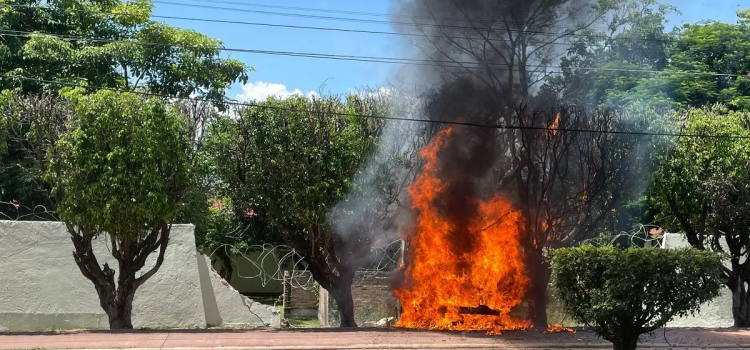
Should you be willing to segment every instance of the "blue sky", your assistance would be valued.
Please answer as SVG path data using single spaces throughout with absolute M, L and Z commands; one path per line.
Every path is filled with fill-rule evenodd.
M 324 92 L 345 93 L 354 88 L 383 85 L 398 67 L 392 64 L 291 57 L 232 52 L 227 55 L 240 60 L 256 69 L 250 75 L 250 84 L 243 88 L 237 83 L 228 94 L 232 99 L 242 92 L 249 97 L 262 97 L 269 94 L 285 95 L 296 90 L 305 93 L 323 88 Z M 166 2 L 249 10 L 294 13 L 323 16 L 354 17 L 386 22 L 391 0 L 314 0 L 310 1 L 294 0 L 273 1 L 269 0 L 222 0 L 218 2 L 193 0 L 155 0 L 154 15 L 214 19 L 229 21 L 256 22 L 306 26 L 330 27 L 378 31 L 391 31 L 389 24 L 343 22 L 321 19 L 288 17 L 269 14 L 173 5 Z M 222 40 L 227 48 L 232 48 L 364 56 L 397 57 L 399 38 L 394 35 L 351 33 L 204 22 L 154 18 L 169 24 L 199 31 L 207 35 Z M 669 25 L 677 25 L 709 19 L 732 22 L 736 21 L 735 12 L 744 0 L 662 0 L 662 2 L 677 6 L 683 14 L 671 16 Z M 337 11 L 350 11 L 385 14 L 381 16 L 356 16 L 338 13 L 293 11 L 242 5 L 254 4 L 325 9 Z

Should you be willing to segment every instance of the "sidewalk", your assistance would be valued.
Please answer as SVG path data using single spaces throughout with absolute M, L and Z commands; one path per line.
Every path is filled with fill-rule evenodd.
M 335 329 L 263 330 L 190 330 L 107 332 L 102 331 L 51 333 L 0 334 L 0 349 L 150 349 L 222 349 L 231 350 L 366 349 L 540 349 L 568 348 L 611 349 L 612 344 L 597 338 L 592 332 L 543 334 L 536 332 L 510 332 L 497 336 L 487 336 L 476 333 L 463 333 L 370 329 L 343 330 Z M 661 349 L 726 348 L 750 348 L 750 330 L 669 329 L 642 338 L 641 349 L 656 348 Z

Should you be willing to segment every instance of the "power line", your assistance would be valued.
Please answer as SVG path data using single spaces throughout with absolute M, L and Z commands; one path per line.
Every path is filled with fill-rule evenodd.
M 266 8 L 308 12 L 316 12 L 333 13 L 358 16 L 383 17 L 389 17 L 389 15 L 385 13 L 366 12 L 328 9 L 314 8 L 290 6 L 275 5 L 251 3 L 232 1 L 212 0 L 209 2 L 219 4 L 234 5 L 246 7 Z M 201 0 L 184 0 L 191 2 L 204 2 Z
M 486 66 L 473 62 L 451 61 L 434 61 L 426 59 L 415 59 L 391 57 L 365 56 L 298 52 L 232 48 L 217 48 L 217 51 L 273 55 L 312 58 L 352 61 L 397 64 L 444 67 L 453 68 L 475 68 Z M 63 40 L 76 40 L 97 42 L 104 43 L 125 43 L 134 45 L 163 47 L 190 48 L 204 49 L 206 47 L 186 45 L 180 45 L 142 41 L 88 37 L 54 34 L 50 33 L 6 30 L 0 30 L 1 35 L 16 37 L 29 37 L 35 34 L 51 36 Z M 501 64 L 489 64 L 489 66 L 497 66 L 499 70 L 510 71 Z M 526 70 L 529 72 L 544 72 L 547 70 Z M 537 69 L 543 66 L 536 66 Z
M 195 22 L 218 23 L 226 24 L 252 26 L 309 30 L 326 31 L 349 33 L 412 37 L 419 37 L 435 39 L 472 40 L 491 42 L 503 42 L 507 43 L 511 41 L 506 38 L 463 37 L 459 37 L 447 35 L 439 35 L 419 33 L 400 33 L 389 31 L 385 31 L 343 28 L 313 26 L 291 25 L 274 23 L 256 22 L 241 21 L 206 18 L 187 17 L 159 15 L 152 15 L 152 18 L 190 21 Z M 614 37 L 613 40 L 617 40 L 639 42 L 669 42 L 667 40 L 644 38 L 620 37 Z M 547 44 L 566 47 L 574 45 L 574 43 L 555 41 Z
M 415 23 L 391 21 L 365 19 L 346 17 L 341 17 L 279 12 L 259 10 L 244 9 L 227 7 L 182 3 L 160 0 L 156 0 L 152 2 L 163 4 L 186 7 L 190 7 L 224 11 L 241 12 L 270 15 L 301 18 L 362 23 L 388 25 L 421 26 L 435 28 L 460 29 L 474 30 L 487 28 L 476 27 L 472 26 L 452 25 L 443 24 L 421 23 L 415 24 Z M 509 30 L 504 29 L 496 31 L 506 32 L 523 33 L 527 34 L 556 36 L 573 34 L 576 30 L 572 30 L 568 33 L 559 33 L 539 31 L 514 29 Z
M 254 22 L 226 20 L 219 19 L 188 17 L 160 15 L 152 15 L 152 18 L 192 21 L 196 22 L 217 23 L 240 25 L 283 28 L 309 30 L 327 31 L 351 33 L 397 36 L 420 37 L 439 39 L 468 40 L 478 40 L 492 42 L 509 42 L 509 39 L 503 38 L 460 37 L 456 37 L 439 35 L 432 35 L 421 33 L 400 33 L 389 31 L 370 30 L 343 28 L 313 26 L 291 25 L 274 23 Z M 16 8 L 52 10 L 48 7 L 11 4 L 0 4 L 0 6 L 4 6 Z M 553 42 L 549 44 L 556 45 L 571 46 L 571 43 L 561 42 Z M 81 10 L 73 9 L 74 12 L 84 12 Z M 634 40 L 642 40 L 635 37 Z
M 301 112 L 319 115 L 324 115 L 344 117 L 355 117 L 394 121 L 416 122 L 423 123 L 496 129 L 515 130 L 531 130 L 563 132 L 576 132 L 594 134 L 607 134 L 641 136 L 687 137 L 698 138 L 719 138 L 742 139 L 750 139 L 750 136 L 730 135 L 713 135 L 655 132 L 631 131 L 579 129 L 552 127 L 520 126 L 501 124 L 483 124 L 468 122 L 436 120 L 361 114 L 330 111 L 321 111 L 273 106 L 249 102 L 223 101 L 224 104 L 235 106 L 277 110 L 284 112 Z M 166 99 L 211 103 L 216 101 L 203 98 L 180 97 L 164 95 L 145 91 L 100 87 L 88 87 L 100 91 L 110 91 L 122 93 L 129 93 Z M 72 87 L 84 87 L 77 84 L 55 80 L 50 80 L 9 74 L 0 74 L 0 79 L 19 79 L 50 84 L 57 84 Z
M 416 37 L 422 37 L 436 39 L 473 40 L 492 42 L 503 42 L 508 43 L 511 39 L 496 37 L 492 38 L 486 37 L 457 37 L 446 35 L 433 35 L 421 33 L 400 33 L 389 31 L 368 30 L 344 28 L 313 26 L 290 25 L 274 23 L 253 22 L 189 17 L 158 15 L 152 15 L 151 18 L 170 19 L 214 23 L 219 23 L 240 25 L 257 26 L 297 29 L 340 32 L 353 33 Z M 613 40 L 639 41 L 646 42 L 668 42 L 668 40 L 647 38 L 619 37 L 614 37 Z M 6 6 L 16 8 L 23 8 L 52 9 L 47 7 L 11 4 L 0 4 L 0 6 Z M 564 46 L 570 46 L 574 43 L 553 41 L 545 44 Z M 565 36 L 565 33 L 529 32 L 532 33 Z M 503 31 L 510 32 L 519 32 L 518 30 L 510 29 L 512 30 L 503 29 Z M 85 11 L 73 9 L 76 13 Z M 576 34 L 571 32 L 568 36 L 573 36 Z M 192 5 L 190 4 L 179 4 L 182 5 Z
M 496 20 L 486 19 L 475 19 L 448 17 L 418 16 L 404 15 L 373 12 L 354 11 L 330 9 L 302 7 L 274 5 L 220 0 L 212 0 L 211 3 L 220 4 L 232 5 L 244 7 L 248 7 L 265 8 L 318 13 L 332 13 L 359 16 L 397 18 L 412 20 L 424 20 L 435 21 L 439 20 L 460 22 L 485 23 L 492 23 Z M 551 28 L 574 29 L 567 26 L 556 26 L 554 25 L 549 27 Z M 202 3 L 204 0 L 182 0 L 195 3 Z M 593 28 L 591 29 L 606 30 L 608 28 Z
M 416 27 L 423 27 L 475 30 L 489 30 L 493 32 L 507 32 L 560 37 L 575 36 L 576 32 L 586 29 L 608 30 L 608 28 L 586 28 L 578 29 L 570 27 L 553 25 L 549 28 L 555 28 L 568 29 L 563 32 L 553 32 L 513 28 L 493 29 L 480 26 L 451 25 L 447 24 L 390 21 L 362 19 L 355 18 L 313 15 L 267 11 L 244 9 L 233 7 L 212 6 L 208 5 L 182 3 L 162 0 L 155 0 L 154 3 L 158 3 L 177 6 L 191 7 L 227 11 L 236 11 L 259 14 L 315 19 L 387 25 L 398 25 Z M 342 11 L 299 7 L 241 3 L 229 1 L 211 1 L 215 3 L 233 4 L 243 6 L 270 8 L 304 11 L 374 16 L 389 16 L 388 14 L 351 11 Z M 483 19 L 465 19 L 441 17 L 411 16 L 397 16 L 390 16 L 396 18 L 436 20 L 444 20 L 474 23 L 485 23 L 491 25 L 499 21 Z M 508 42 L 511 40 L 498 38 L 493 39 L 481 38 L 453 37 L 442 35 L 429 35 L 422 33 L 407 33 L 379 32 L 376 34 L 391 34 L 422 37 L 449 38 L 459 40 L 469 40 L 504 41 Z M 667 43 L 669 39 L 643 38 L 624 37 L 620 36 L 611 38 L 613 40 L 655 42 Z M 555 45 L 573 45 L 568 43 L 560 43 L 554 42 Z M 374 34 L 378 31 L 362 31 Z M 201 0 L 187 0 L 185 1 L 201 2 Z M 353 32 L 358 30 L 346 30 Z
M 374 24 L 388 25 L 395 24 L 407 26 L 417 26 L 413 23 L 385 21 L 383 20 L 357 19 L 359 18 L 329 16 L 315 15 L 292 13 L 245 9 L 195 4 L 191 4 L 168 1 L 155 0 L 154 3 L 186 7 L 190 7 L 225 11 L 250 13 L 276 16 L 339 21 Z M 552 35 L 556 36 L 573 34 L 571 33 L 560 33 L 536 31 L 509 29 L 498 30 L 498 31 L 507 32 L 523 33 L 541 35 Z M 476 27 L 452 25 L 432 24 L 417 24 L 420 26 L 439 28 L 464 29 L 476 30 Z M 43 9 L 46 7 L 40 6 L 28 6 L 8 4 L 0 4 L 0 6 L 5 6 L 27 8 L 38 8 Z
M 457 61 L 453 61 L 389 57 L 346 55 L 300 52 L 267 50 L 232 48 L 217 48 L 218 51 L 285 56 L 324 59 L 394 64 L 400 64 L 424 66 L 431 66 L 449 68 L 490 68 L 500 71 L 518 71 L 515 69 L 509 69 L 506 65 L 498 63 L 489 63 Z M 76 40 L 109 43 L 124 43 L 142 46 L 151 46 L 204 49 L 206 47 L 186 45 L 181 45 L 131 40 L 114 39 L 65 35 L 40 32 L 19 31 L 11 30 L 0 30 L 5 36 L 28 37 L 34 34 L 46 35 L 64 40 Z M 633 73 L 694 75 L 702 76 L 744 77 L 744 74 L 689 71 L 663 71 L 648 69 L 637 69 L 594 67 L 576 67 L 575 70 L 590 71 L 599 71 Z M 529 65 L 525 71 L 531 73 L 538 73 L 561 74 L 563 67 L 538 65 L 534 66 Z

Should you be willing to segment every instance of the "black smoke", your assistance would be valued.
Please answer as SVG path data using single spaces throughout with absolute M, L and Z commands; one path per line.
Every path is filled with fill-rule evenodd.
M 409 40 L 405 48 L 414 58 L 426 63 L 420 66 L 406 68 L 409 73 L 430 90 L 437 86 L 448 88 L 466 86 L 468 80 L 476 88 L 463 91 L 465 96 L 480 90 L 492 91 L 491 99 L 502 101 L 506 110 L 528 101 L 538 84 L 538 78 L 543 76 L 565 51 L 564 43 L 571 38 L 575 30 L 591 25 L 599 13 L 592 5 L 596 0 L 393 0 L 393 13 L 391 19 L 394 29 Z M 435 100 L 439 105 L 445 102 Z
M 565 41 L 570 30 L 592 21 L 593 11 L 588 0 L 393 0 L 392 26 L 408 40 L 404 50 L 422 64 L 405 66 L 401 73 L 421 88 L 420 95 L 424 108 L 422 117 L 441 122 L 462 122 L 492 126 L 501 124 L 512 125 L 519 123 L 518 111 L 525 110 L 542 79 L 565 49 L 560 43 Z M 443 216 L 450 220 L 455 228 L 450 234 L 453 251 L 459 256 L 476 248 L 465 230 L 478 215 L 479 203 L 497 191 L 497 185 L 492 182 L 492 171 L 504 158 L 508 143 L 503 141 L 503 134 L 512 131 L 489 127 L 453 126 L 452 138 L 438 155 L 441 167 L 438 175 L 448 186 L 434 203 Z
M 558 44 L 566 40 L 568 31 L 591 22 L 594 11 L 590 3 L 595 0 L 393 0 L 391 21 L 394 29 L 408 39 L 408 52 L 422 65 L 404 67 L 422 88 L 421 95 L 424 105 L 424 117 L 437 121 L 460 121 L 481 125 L 514 124 L 520 119 L 514 114 L 530 101 L 539 82 L 553 62 L 565 50 Z M 479 182 L 486 178 L 501 154 L 498 138 L 501 130 L 473 127 L 456 127 L 451 142 L 440 154 L 442 169 L 440 177 L 452 185 L 437 205 L 461 227 L 476 214 L 475 198 L 481 198 Z M 462 242 L 458 233 L 455 244 L 462 249 L 469 247 L 471 242 Z

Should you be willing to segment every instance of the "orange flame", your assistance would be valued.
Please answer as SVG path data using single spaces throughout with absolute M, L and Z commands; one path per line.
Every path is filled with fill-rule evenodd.
M 394 292 L 403 305 L 403 311 L 396 326 L 408 328 L 448 330 L 483 330 L 496 335 L 500 330 L 529 328 L 529 322 L 512 316 L 512 311 L 522 303 L 529 281 L 524 268 L 522 251 L 519 241 L 522 216 L 505 198 L 498 196 L 486 201 L 477 198 L 479 211 L 465 230 L 468 239 L 474 242 L 470 252 L 457 252 L 451 249 L 452 245 L 447 234 L 457 227 L 433 205 L 436 199 L 450 184 L 437 177 L 440 163 L 437 153 L 449 143 L 453 128 L 447 128 L 439 133 L 419 154 L 426 162 L 422 172 L 408 190 L 413 206 L 418 212 L 415 231 L 411 238 L 405 273 L 405 284 Z M 461 313 L 460 308 L 479 308 L 484 307 L 496 311 L 500 315 L 485 315 Z
M 565 332 L 570 333 L 577 333 L 574 329 L 566 327 L 561 324 L 555 324 L 553 325 L 549 325 L 547 330 L 546 333 L 561 333 Z
M 560 117 L 560 113 L 559 111 L 556 115 L 555 119 L 551 125 L 550 124 L 550 129 L 548 133 L 548 137 L 556 135 L 559 127 Z

